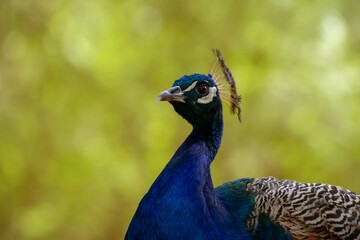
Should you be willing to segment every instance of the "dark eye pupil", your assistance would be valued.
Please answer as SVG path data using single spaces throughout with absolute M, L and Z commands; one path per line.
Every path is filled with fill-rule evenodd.
M 197 92 L 201 95 L 206 95 L 208 92 L 208 86 L 206 85 L 200 85 L 199 87 L 198 85 Z

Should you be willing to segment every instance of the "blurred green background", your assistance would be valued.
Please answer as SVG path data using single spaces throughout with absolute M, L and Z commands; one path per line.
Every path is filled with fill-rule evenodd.
M 255 1 L 165 1 L 66 0 L 38 1 L 5 0 L 0 2 L 0 239 L 122 239 L 140 200 L 177 148 L 192 129 L 167 103 L 154 104 L 158 93 L 169 88 L 176 79 L 186 74 L 209 72 L 215 60 L 211 48 L 219 48 L 237 81 L 238 90 L 243 96 L 243 124 L 224 107 L 225 122 L 224 137 L 220 151 L 212 166 L 212 172 L 215 185 L 242 177 L 256 177 L 271 176 L 309 182 L 324 182 L 345 187 L 360 194 L 360 5 L 358 1 L 301 1 L 289 0 Z

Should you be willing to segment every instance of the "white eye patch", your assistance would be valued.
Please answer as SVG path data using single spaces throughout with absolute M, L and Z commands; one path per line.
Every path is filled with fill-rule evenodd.
M 188 92 L 195 88 L 196 85 L 198 81 L 195 81 L 195 82 L 186 88 L 183 92 Z
M 203 97 L 198 99 L 197 102 L 201 104 L 206 104 L 211 102 L 216 95 L 217 89 L 216 87 L 209 87 L 209 91 L 208 95 L 207 95 Z
M 209 91 L 208 95 L 207 95 L 203 97 L 198 99 L 197 102 L 197 103 L 204 104 L 210 103 L 216 95 L 217 89 L 216 87 L 209 87 Z M 195 88 L 198 82 L 199 81 L 196 81 L 193 83 L 184 90 L 182 91 L 184 92 L 188 92 Z

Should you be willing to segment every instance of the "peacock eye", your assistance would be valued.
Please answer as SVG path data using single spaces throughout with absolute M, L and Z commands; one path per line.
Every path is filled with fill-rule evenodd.
M 196 92 L 202 96 L 204 96 L 208 94 L 209 92 L 209 87 L 205 84 L 201 84 L 199 85 L 195 88 Z

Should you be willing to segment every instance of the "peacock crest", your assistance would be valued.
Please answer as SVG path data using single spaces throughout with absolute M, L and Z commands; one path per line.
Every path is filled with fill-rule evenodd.
M 212 68 L 211 72 L 210 72 L 214 80 L 218 87 L 219 92 L 222 99 L 230 108 L 232 113 L 237 115 L 240 122 L 241 122 L 241 95 L 238 95 L 236 87 L 236 83 L 232 74 L 230 70 L 225 63 L 220 51 L 217 49 L 213 49 L 213 51 L 216 56 L 216 60 Z

